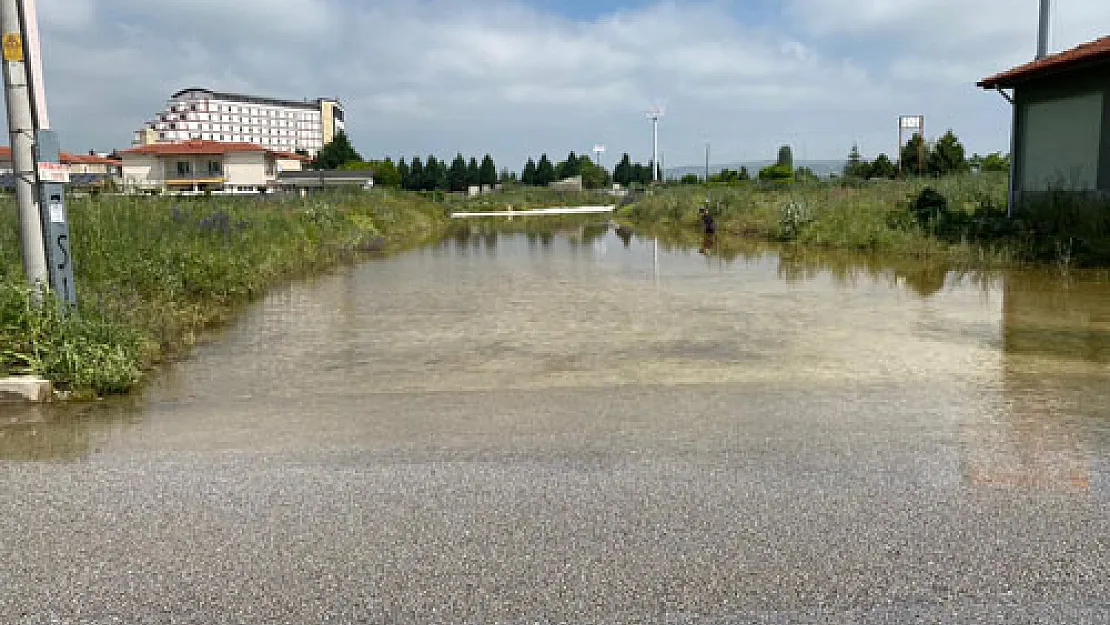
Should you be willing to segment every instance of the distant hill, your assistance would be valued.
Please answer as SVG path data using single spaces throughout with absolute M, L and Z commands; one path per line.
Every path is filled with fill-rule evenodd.
M 841 174 L 847 161 L 841 160 L 795 160 L 795 168 L 807 167 L 820 177 L 827 177 L 832 174 Z M 709 170 L 711 175 L 718 173 L 723 169 L 738 170 L 743 166 L 747 168 L 753 178 L 757 176 L 760 169 L 776 163 L 769 160 L 738 163 L 718 164 L 710 164 Z M 705 166 L 684 166 L 665 169 L 666 178 L 680 178 L 688 174 L 695 174 L 700 177 L 705 175 Z

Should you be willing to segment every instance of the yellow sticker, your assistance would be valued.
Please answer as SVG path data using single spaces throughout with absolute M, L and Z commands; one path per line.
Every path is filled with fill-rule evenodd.
M 22 36 L 18 33 L 5 33 L 3 36 L 3 57 L 5 61 L 24 61 L 23 50 Z

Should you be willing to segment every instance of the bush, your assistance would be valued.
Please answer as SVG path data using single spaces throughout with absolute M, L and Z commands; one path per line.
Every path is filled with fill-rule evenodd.
M 137 333 L 120 325 L 92 317 L 63 314 L 51 296 L 47 296 L 45 304 L 36 303 L 29 288 L 16 283 L 0 283 L 0 346 L 0 374 L 25 374 L 41 376 L 55 381 L 61 388 L 104 394 L 124 392 L 136 384 L 141 376 L 139 365 L 143 342 Z

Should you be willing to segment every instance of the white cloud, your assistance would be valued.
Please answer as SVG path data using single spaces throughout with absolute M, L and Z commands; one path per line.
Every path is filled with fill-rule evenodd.
M 1006 115 L 995 116 L 1001 105 L 972 86 L 1023 47 L 1023 20 L 1006 14 L 1000 27 L 983 27 L 978 37 L 970 20 L 981 20 L 1010 3 L 991 0 L 968 6 L 954 0 L 785 0 L 786 23 L 750 25 L 721 3 L 698 5 L 656 4 L 581 22 L 545 14 L 516 2 L 375 0 L 372 4 L 349 0 L 123 0 L 94 4 L 94 0 L 40 0 L 52 117 L 71 149 L 122 147 L 174 90 L 194 85 L 290 98 L 335 95 L 344 100 L 355 145 L 367 155 L 493 153 L 501 165 L 518 168 L 528 154 L 585 151 L 596 142 L 607 143 L 614 159 L 625 151 L 647 159 L 651 133 L 642 113 L 655 101 L 666 101 L 669 113 L 660 127 L 669 164 L 698 161 L 707 139 L 720 159 L 769 158 L 781 142 L 801 143 L 810 157 L 841 157 L 855 139 L 890 152 L 889 121 L 908 110 L 922 111 L 965 136 L 962 120 L 975 121 L 970 149 L 1004 149 Z M 936 31 L 944 13 L 960 17 L 947 31 Z M 1081 15 L 1088 20 L 1102 13 L 1092 8 Z
M 972 3 L 961 0 L 786 0 L 786 11 L 803 29 L 815 36 L 850 38 L 882 46 L 896 64 L 905 53 L 926 54 L 935 63 L 974 60 L 973 68 L 990 73 L 1033 59 L 1036 48 L 1040 4 L 1034 0 L 1019 2 L 1012 0 L 978 0 Z M 1051 50 L 1063 50 L 1108 34 L 1110 30 L 1110 3 L 1081 0 L 1072 2 L 1054 2 L 1051 23 Z

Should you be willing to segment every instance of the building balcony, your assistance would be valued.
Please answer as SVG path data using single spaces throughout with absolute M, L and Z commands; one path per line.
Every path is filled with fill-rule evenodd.
M 168 186 L 188 186 L 190 187 L 198 185 L 222 185 L 227 182 L 227 178 L 219 175 L 181 175 L 175 174 L 166 176 L 165 183 Z

